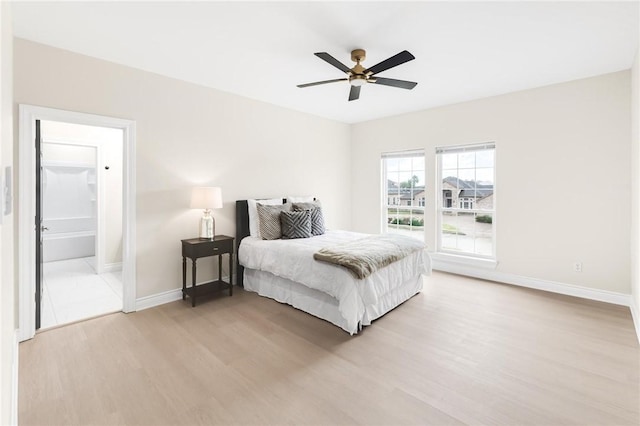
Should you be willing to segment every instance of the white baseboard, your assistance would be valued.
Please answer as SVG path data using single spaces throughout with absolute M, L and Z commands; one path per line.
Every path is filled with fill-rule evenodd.
M 138 298 L 136 301 L 136 311 L 138 311 L 150 308 L 182 299 L 182 287 L 177 289 L 171 290 L 149 296 Z
M 638 340 L 638 341 L 640 345 L 640 308 L 637 304 L 635 298 L 632 298 L 631 301 L 630 308 Z
M 631 295 L 596 289 L 569 284 L 528 277 L 492 270 L 475 268 L 447 262 L 439 261 L 434 259 L 433 264 L 433 269 L 436 270 L 509 284 L 571 296 L 625 306 L 630 306 L 631 302 Z
M 182 299 L 182 288 L 180 288 L 159 293 L 152 295 L 139 298 L 136 301 L 136 311 L 138 311 L 150 308 Z M 222 279 L 228 282 L 228 276 L 223 276 Z M 197 283 L 197 285 L 203 284 L 207 281 Z
M 11 404 L 10 421 L 10 425 L 18 425 L 18 390 L 19 380 L 18 376 L 19 368 L 19 345 L 18 330 L 15 330 L 14 335 L 14 344 L 13 353 L 12 372 L 11 395 Z
M 103 269 L 105 273 L 116 272 L 121 271 L 122 269 L 122 262 L 118 262 L 118 263 L 105 264 Z

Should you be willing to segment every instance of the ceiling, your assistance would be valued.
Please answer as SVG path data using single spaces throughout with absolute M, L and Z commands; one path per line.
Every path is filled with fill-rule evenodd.
M 18 2 L 13 4 L 14 31 L 15 36 L 293 109 L 348 123 L 353 123 L 627 69 L 631 67 L 638 44 L 638 2 L 294 2 Z M 359 101 L 348 102 L 349 84 L 344 82 L 299 89 L 296 84 L 344 77 L 342 72 L 314 56 L 314 52 L 327 52 L 351 68 L 350 51 L 356 48 L 367 49 L 366 68 L 406 49 L 415 55 L 415 60 L 383 72 L 378 76 L 419 82 L 414 90 L 406 90 L 371 84 L 363 86 Z

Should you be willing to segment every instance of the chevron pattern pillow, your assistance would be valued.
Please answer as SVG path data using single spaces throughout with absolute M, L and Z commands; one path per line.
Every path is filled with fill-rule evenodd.
M 290 210 L 291 206 L 290 204 L 278 205 L 264 205 L 257 203 L 256 205 L 258 214 L 259 222 L 260 235 L 263 240 L 269 240 L 280 239 L 282 236 L 280 217 L 281 212 Z
M 309 210 L 311 213 L 312 235 L 316 236 L 319 235 L 323 235 L 325 232 L 325 224 L 322 210 L 321 205 L 319 199 L 314 202 L 293 203 L 293 210 L 298 211 Z
M 312 231 L 312 235 L 316 236 L 319 235 L 323 235 L 325 232 L 325 228 L 323 215 L 321 207 L 318 207 L 310 210 L 311 220 Z
M 303 211 L 282 211 L 280 216 L 282 231 L 282 238 L 287 239 L 308 238 L 312 236 L 311 229 L 311 215 L 309 210 L 305 210 Z

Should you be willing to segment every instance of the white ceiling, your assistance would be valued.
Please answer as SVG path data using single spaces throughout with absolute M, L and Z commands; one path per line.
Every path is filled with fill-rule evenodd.
M 638 2 L 360 2 L 195 2 L 183 3 L 153 2 L 77 2 L 13 3 L 15 36 L 332 119 L 352 123 L 591 76 L 630 68 L 638 45 Z M 349 83 L 345 82 L 299 89 L 296 84 L 344 77 L 340 71 L 314 56 L 314 52 L 326 51 L 351 68 L 350 51 L 356 47 L 368 50 L 364 65 L 369 67 L 405 49 L 414 54 L 415 60 L 383 72 L 379 76 L 420 82 L 412 91 L 370 84 L 362 88 L 360 100 L 348 102 Z

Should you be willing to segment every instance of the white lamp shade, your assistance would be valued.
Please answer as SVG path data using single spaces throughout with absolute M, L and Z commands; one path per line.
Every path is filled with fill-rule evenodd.
M 192 194 L 190 207 L 194 209 L 211 209 L 222 208 L 223 205 L 220 187 L 197 187 L 192 189 Z

